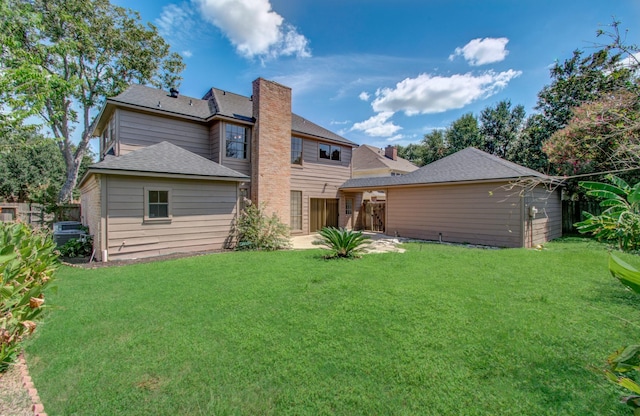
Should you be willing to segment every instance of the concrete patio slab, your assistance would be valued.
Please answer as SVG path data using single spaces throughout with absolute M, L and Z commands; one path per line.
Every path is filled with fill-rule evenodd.
M 371 238 L 371 244 L 364 252 L 369 253 L 397 252 L 402 253 L 406 251 L 398 246 L 405 240 L 403 239 L 385 235 L 380 233 L 364 232 L 363 234 Z M 292 249 L 307 249 L 322 248 L 322 246 L 314 245 L 313 241 L 318 240 L 320 236 L 316 233 L 308 235 L 296 236 L 291 237 Z

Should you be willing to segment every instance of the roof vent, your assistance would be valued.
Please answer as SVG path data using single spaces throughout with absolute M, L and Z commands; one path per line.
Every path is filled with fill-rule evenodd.
M 178 98 L 179 94 L 179 91 L 176 89 L 172 87 L 169 91 L 172 98 Z

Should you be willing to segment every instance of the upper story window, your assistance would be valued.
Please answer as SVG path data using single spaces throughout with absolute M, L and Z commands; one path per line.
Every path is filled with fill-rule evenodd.
M 300 165 L 302 164 L 302 138 L 292 137 L 291 140 L 291 164 L 295 164 Z
M 248 128 L 232 124 L 225 124 L 225 135 L 226 157 L 240 159 L 247 159 L 248 153 Z
M 331 160 L 340 161 L 341 159 L 341 147 L 339 146 L 324 144 L 320 143 L 319 146 L 319 159 L 327 159 Z

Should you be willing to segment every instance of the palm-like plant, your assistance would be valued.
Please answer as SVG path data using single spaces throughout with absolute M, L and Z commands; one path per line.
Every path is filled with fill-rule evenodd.
M 640 414 L 640 385 L 638 382 L 640 371 L 640 345 L 635 344 L 623 347 L 611 354 L 607 360 L 608 368 L 605 369 L 605 373 L 610 380 L 626 389 L 631 394 L 622 398 L 622 401 L 634 409 L 634 414 Z M 611 253 L 609 260 L 609 270 L 612 275 L 620 280 L 620 282 L 632 290 L 636 293 L 640 293 L 640 272 Z
M 582 233 L 591 233 L 600 240 L 617 241 L 621 249 L 627 251 L 640 249 L 640 182 L 632 187 L 623 180 L 610 174 L 607 178 L 613 183 L 611 184 L 596 182 L 580 182 L 580 186 L 588 190 L 586 195 L 603 198 L 599 205 L 606 209 L 598 216 L 585 212 L 585 220 L 576 224 L 578 231 Z
M 363 233 L 342 228 L 326 227 L 319 231 L 321 239 L 313 243 L 327 247 L 331 251 L 330 255 L 324 256 L 327 258 L 349 258 L 358 257 L 370 243 L 370 237 L 363 235 Z

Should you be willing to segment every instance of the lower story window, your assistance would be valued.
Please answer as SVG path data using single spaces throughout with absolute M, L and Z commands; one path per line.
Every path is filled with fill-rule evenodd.
M 302 191 L 291 191 L 291 205 L 290 209 L 291 213 L 290 226 L 292 230 L 302 230 Z
M 171 218 L 171 202 L 170 204 L 171 193 L 170 189 L 157 189 L 145 188 L 145 220 L 167 220 Z

